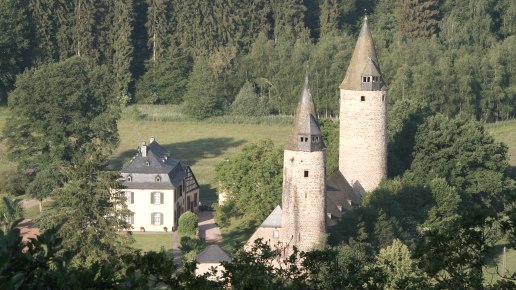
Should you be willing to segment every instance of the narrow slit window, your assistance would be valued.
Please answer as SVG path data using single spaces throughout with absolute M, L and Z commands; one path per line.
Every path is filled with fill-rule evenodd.
M 382 101 L 385 101 L 385 95 L 382 95 Z
M 365 96 L 361 96 L 361 101 L 365 101 Z
M 309 177 L 309 172 L 310 171 L 306 170 L 304 172 L 304 177 Z

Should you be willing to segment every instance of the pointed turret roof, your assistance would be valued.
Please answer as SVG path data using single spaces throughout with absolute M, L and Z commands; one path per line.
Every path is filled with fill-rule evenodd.
M 362 90 L 362 80 L 361 78 L 364 73 L 371 76 L 381 76 L 381 73 L 371 33 L 369 28 L 368 21 L 366 16 L 363 23 L 350 63 L 343 81 L 340 86 L 341 89 L 350 90 Z
M 317 123 L 316 118 L 315 108 L 312 97 L 311 90 L 309 84 L 308 77 L 306 77 L 304 85 L 297 108 L 292 126 L 291 132 L 288 143 L 286 145 L 285 149 L 290 150 L 298 150 L 299 135 L 312 136 L 320 136 L 321 132 Z

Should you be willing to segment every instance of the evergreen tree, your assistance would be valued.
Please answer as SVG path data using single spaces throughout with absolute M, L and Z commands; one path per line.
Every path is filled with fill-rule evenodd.
M 158 62 L 148 61 L 146 65 L 148 70 L 137 83 L 136 90 L 136 99 L 139 103 L 178 104 L 182 102 L 188 84 L 188 80 L 192 67 L 192 59 L 179 48 L 174 45 L 170 45 L 165 53 Z
M 203 57 L 200 57 L 195 60 L 192 72 L 190 76 L 189 81 L 184 99 L 183 110 L 187 115 L 197 119 L 204 119 L 213 116 L 220 115 L 223 113 L 224 101 L 221 86 L 212 70 L 210 69 L 210 65 L 207 59 Z
M 2 29 L 0 32 L 0 56 L 0 103 L 5 103 L 7 100 L 7 93 L 11 90 L 14 83 L 16 74 L 22 71 L 24 67 L 28 64 L 29 35 L 27 33 L 29 29 L 26 6 L 24 2 L 19 0 L 0 0 L 0 26 Z
M 254 85 L 250 82 L 246 82 L 239 92 L 231 106 L 231 114 L 235 115 L 246 116 L 264 116 L 269 114 L 269 110 L 267 102 L 265 96 L 260 96 L 256 93 L 256 89 Z
M 337 32 L 340 19 L 340 15 L 341 11 L 340 9 L 338 0 L 321 0 L 319 6 L 320 13 L 319 20 L 320 37 L 326 36 L 326 35 Z
M 133 0 L 125 0 L 123 1 L 116 1 L 114 7 L 114 14 L 115 16 L 113 25 L 114 37 L 113 49 L 114 51 L 112 68 L 115 76 L 114 93 L 119 96 L 127 100 L 128 100 L 129 89 L 132 82 L 131 66 L 133 59 L 133 48 L 131 39 L 132 37 L 134 15 L 133 14 Z
M 171 5 L 169 1 L 161 0 L 146 0 L 148 6 L 147 15 L 147 25 L 149 40 L 149 47 L 152 54 L 151 60 L 154 62 L 158 61 L 165 54 L 167 49 L 170 44 L 168 35 L 171 29 L 170 19 L 171 17 Z
M 34 53 L 33 60 L 36 65 L 54 61 L 58 59 L 58 52 L 56 35 L 57 25 L 55 18 L 58 12 L 55 6 L 57 2 L 52 0 L 39 0 L 37 1 L 29 1 L 29 5 L 31 24 L 34 32 L 33 49 Z
M 108 156 L 104 150 L 100 149 L 103 144 L 97 141 L 83 148 L 84 160 L 66 168 L 67 181 L 52 193 L 54 207 L 42 217 L 40 223 L 43 229 L 48 229 L 58 224 L 63 224 L 56 236 L 63 240 L 61 252 L 66 251 L 73 254 L 75 263 L 90 265 L 95 262 L 110 261 L 130 252 L 129 244 L 131 240 L 130 236 L 118 233 L 118 231 L 130 229 L 130 225 L 123 220 L 131 214 L 125 203 L 125 198 L 121 191 L 118 173 L 102 171 Z
M 436 33 L 438 29 L 439 19 L 439 0 L 397 0 L 395 6 L 395 10 L 397 21 L 398 30 L 403 32 L 406 36 L 415 38 L 422 37 L 427 38 Z

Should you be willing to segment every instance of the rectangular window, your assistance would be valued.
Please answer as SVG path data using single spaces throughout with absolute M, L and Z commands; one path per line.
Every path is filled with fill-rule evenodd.
M 134 204 L 134 192 L 124 192 L 125 197 L 126 199 L 126 203 L 129 204 Z
M 361 101 L 365 101 L 365 96 L 361 96 Z
M 197 195 L 198 194 L 194 193 L 194 207 L 197 207 L 198 205 L 197 199 Z
M 304 173 L 304 177 L 309 177 L 309 171 L 305 170 Z
M 151 204 L 163 204 L 164 202 L 164 197 L 162 192 L 152 192 L 151 195 Z
M 179 185 L 178 194 L 179 192 L 179 197 L 181 197 L 183 192 L 183 185 Z
M 162 225 L 163 223 L 163 214 L 161 213 L 156 213 L 158 212 L 154 213 L 153 213 L 151 217 L 152 219 L 152 224 L 155 225 Z
M 279 231 L 278 230 L 274 230 L 273 233 L 273 238 L 274 238 L 278 239 L 279 237 Z
M 134 224 L 134 214 L 130 214 L 132 215 L 125 216 L 124 219 L 126 223 L 130 224 Z

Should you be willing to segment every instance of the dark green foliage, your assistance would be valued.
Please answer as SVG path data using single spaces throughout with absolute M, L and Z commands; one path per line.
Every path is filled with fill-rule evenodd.
M 325 146 L 326 152 L 326 173 L 329 177 L 329 175 L 338 170 L 339 154 L 339 123 L 335 122 L 330 119 L 320 119 L 319 124 L 323 137 L 323 141 Z
M 178 230 L 180 235 L 192 236 L 195 235 L 198 224 L 198 218 L 196 214 L 192 212 L 188 211 L 181 215 L 178 222 L 179 226 Z
M 0 103 L 6 103 L 8 93 L 12 88 L 17 74 L 21 72 L 28 63 L 29 37 L 28 33 L 29 29 L 29 24 L 27 14 L 27 9 L 25 1 L 17 0 L 0 0 L 0 27 L 2 27 L 0 34 Z
M 424 125 L 419 128 L 414 149 L 414 159 L 409 176 L 418 182 L 427 182 L 434 178 L 441 177 L 446 179 L 449 184 L 461 192 L 462 206 L 469 211 L 474 207 L 478 210 L 487 209 L 497 211 L 505 195 L 514 189 L 514 182 L 505 175 L 508 164 L 507 157 L 507 146 L 497 142 L 486 132 L 481 124 L 467 117 L 460 115 L 454 118 L 448 118 L 442 115 L 437 115 L 427 119 Z
M 276 146 L 269 140 L 264 140 L 257 144 L 252 144 L 245 146 L 240 154 L 231 160 L 227 160 L 219 164 L 216 169 L 216 179 L 218 182 L 218 190 L 219 194 L 223 193 L 227 196 L 224 205 L 217 208 L 216 215 L 217 221 L 220 225 L 225 226 L 231 217 L 237 217 L 242 219 L 251 225 L 260 223 L 279 203 L 281 199 L 282 178 L 283 158 L 282 149 Z
M 129 91 L 133 78 L 130 70 L 133 59 L 133 52 L 132 37 L 134 16 L 133 7 L 133 0 L 124 0 L 122 1 L 116 1 L 114 5 L 114 16 L 115 16 L 113 32 L 114 36 L 113 47 L 113 62 L 112 67 L 115 78 L 114 93 L 121 98 L 126 103 L 128 100 Z
M 0 197 L 1 198 L 0 203 L 0 222 L 5 233 L 7 226 L 13 224 L 15 220 L 21 219 L 23 214 L 23 210 L 20 205 L 20 200 L 15 197 L 8 194 L 2 194 Z
M 269 106 L 267 102 L 266 96 L 260 96 L 256 93 L 256 89 L 254 85 L 250 82 L 246 82 L 240 90 L 231 106 L 231 114 L 235 115 L 246 116 L 264 116 L 269 114 L 270 112 Z
M 99 148 L 101 143 L 95 143 L 84 149 L 85 161 L 62 169 L 66 174 L 66 184 L 54 190 L 51 196 L 53 203 L 52 209 L 46 212 L 39 222 L 43 230 L 48 229 L 57 224 L 65 222 L 57 233 L 58 237 L 62 239 L 62 249 L 74 254 L 74 262 L 90 264 L 94 262 L 106 261 L 128 252 L 131 239 L 127 234 L 119 234 L 118 231 L 130 229 L 130 225 L 124 222 L 124 217 L 130 214 L 124 202 L 123 195 L 120 190 L 121 186 L 118 179 L 118 173 L 101 171 L 106 161 L 108 155 Z
M 429 112 L 428 108 L 410 99 L 402 99 L 389 108 L 388 117 L 388 167 L 388 175 L 393 177 L 402 175 L 404 171 L 410 168 L 413 157 L 412 152 L 414 151 L 415 139 L 418 128 L 425 120 Z
M 439 23 L 439 0 L 397 0 L 395 10 L 397 20 L 398 30 L 410 37 L 418 38 L 419 37 L 425 37 L 427 38 L 433 35 L 437 32 Z
M 116 124 L 119 114 L 119 103 L 112 95 L 110 76 L 103 67 L 92 69 L 80 59 L 73 58 L 63 62 L 41 66 L 40 68 L 27 71 L 17 79 L 16 88 L 9 97 L 9 106 L 12 113 L 4 129 L 4 136 L 9 149 L 9 157 L 18 163 L 18 169 L 30 179 L 28 187 L 29 193 L 41 200 L 65 179 L 59 168 L 70 163 L 79 164 L 85 159 L 84 151 L 92 144 L 103 144 L 98 148 L 109 154 L 118 143 L 118 136 Z
M 184 99 L 183 108 L 184 113 L 196 119 L 204 119 L 213 116 L 221 115 L 223 112 L 224 100 L 221 85 L 218 81 L 217 77 L 211 69 L 207 58 L 198 58 L 194 63 L 193 70 L 191 74 Z
M 158 61 L 148 61 L 146 64 L 147 71 L 138 82 L 136 88 L 136 100 L 140 103 L 165 104 L 178 104 L 182 102 L 184 93 L 186 93 L 189 75 L 192 67 L 192 62 L 191 58 L 175 46 L 171 45 L 166 51 L 162 52 L 162 55 Z

